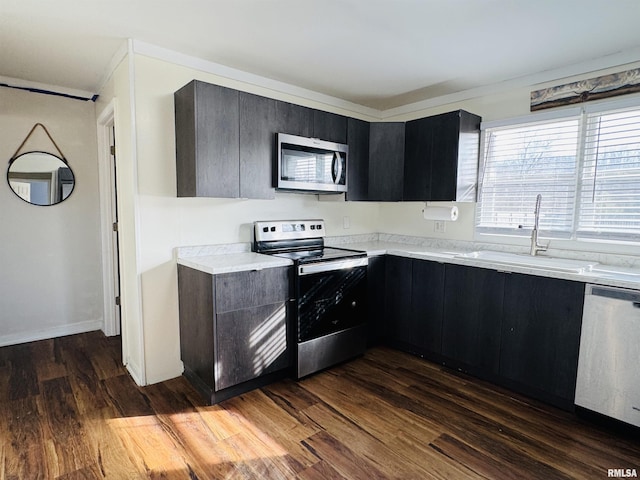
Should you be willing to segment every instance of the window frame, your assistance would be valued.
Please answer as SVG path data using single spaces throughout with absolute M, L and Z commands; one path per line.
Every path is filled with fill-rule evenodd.
M 599 243 L 617 245 L 638 245 L 640 241 L 637 234 L 631 232 L 627 234 L 609 233 L 599 233 L 593 234 L 580 231 L 580 212 L 582 207 L 581 198 L 582 198 L 585 156 L 585 142 L 587 135 L 587 119 L 590 115 L 605 114 L 625 109 L 640 109 L 640 95 L 632 95 L 623 99 L 597 101 L 587 104 L 551 110 L 513 118 L 481 123 L 480 156 L 478 182 L 478 195 L 474 221 L 474 238 L 479 241 L 512 244 L 522 244 L 530 239 L 531 226 L 525 225 L 522 229 L 495 227 L 479 227 L 482 196 L 487 158 L 487 131 L 503 128 L 521 128 L 530 125 L 558 122 L 578 118 L 578 144 L 576 154 L 576 170 L 575 177 L 576 187 L 573 205 L 573 215 L 571 223 L 571 230 L 568 236 L 557 234 L 550 230 L 541 231 L 541 237 L 554 241 L 554 244 L 560 244 L 565 242 L 587 244 Z M 544 196 L 542 209 L 544 210 Z

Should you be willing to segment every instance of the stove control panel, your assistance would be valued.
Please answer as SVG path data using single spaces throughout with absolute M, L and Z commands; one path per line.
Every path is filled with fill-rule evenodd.
M 301 239 L 316 238 L 325 236 L 325 229 L 324 220 L 313 219 L 311 220 L 298 220 L 276 221 L 258 221 L 254 222 L 254 232 L 256 241 L 271 241 Z

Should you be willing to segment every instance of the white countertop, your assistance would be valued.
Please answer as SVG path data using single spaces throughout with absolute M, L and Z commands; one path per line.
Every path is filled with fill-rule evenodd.
M 360 242 L 334 243 L 330 241 L 326 244 L 354 250 L 365 251 L 371 257 L 385 254 L 482 268 L 571 280 L 595 284 L 640 290 L 640 269 L 628 267 L 607 265 L 598 262 L 592 270 L 579 273 L 574 272 L 548 269 L 526 265 L 502 264 L 498 265 L 481 259 L 457 256 L 470 251 L 464 249 L 448 248 L 389 241 L 368 240 Z M 178 249 L 177 263 L 189 267 L 211 274 L 218 274 L 294 265 L 292 260 L 249 252 L 250 244 L 235 244 L 203 247 L 183 247 Z
M 561 271 L 517 265 L 494 265 L 489 262 L 472 258 L 466 258 L 455 256 L 469 252 L 461 250 L 388 242 L 372 241 L 374 242 L 351 243 L 340 245 L 346 248 L 365 251 L 371 256 L 376 256 L 385 254 L 454 264 L 471 266 L 489 269 L 571 280 L 595 284 L 634 289 L 640 289 L 640 269 L 626 267 L 597 264 L 592 270 L 579 273 Z
M 209 274 L 218 274 L 242 271 L 261 270 L 267 268 L 290 266 L 294 264 L 291 260 L 273 256 L 260 254 L 252 252 L 244 252 L 240 253 L 230 253 L 196 256 L 177 258 L 177 263 Z

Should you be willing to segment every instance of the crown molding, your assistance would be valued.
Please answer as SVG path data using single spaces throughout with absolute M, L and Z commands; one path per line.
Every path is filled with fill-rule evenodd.
M 134 39 L 133 44 L 134 53 L 169 62 L 175 64 L 249 84 L 323 104 L 378 119 L 382 119 L 382 112 L 378 110 L 331 96 L 283 82 L 271 79 L 181 53 Z

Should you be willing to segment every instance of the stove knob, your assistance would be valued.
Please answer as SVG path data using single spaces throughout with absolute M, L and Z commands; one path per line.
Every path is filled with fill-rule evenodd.
M 274 232 L 276 231 L 276 227 L 274 226 L 272 226 L 270 230 L 272 231 L 270 232 Z
M 316 225 L 316 228 L 319 230 L 323 229 L 322 228 L 322 226 L 323 225 L 320 224 Z
M 263 227 L 263 232 L 267 233 L 269 230 L 269 228 L 267 227 Z
M 357 305 L 356 301 L 352 301 L 351 306 L 352 308 L 356 308 L 357 306 Z

